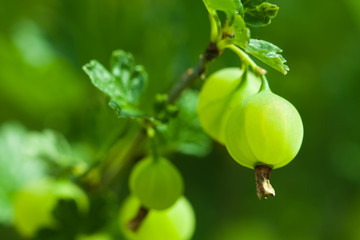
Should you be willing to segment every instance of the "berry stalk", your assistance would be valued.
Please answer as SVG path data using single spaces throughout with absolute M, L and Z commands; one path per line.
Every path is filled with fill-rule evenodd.
M 146 217 L 148 215 L 149 211 L 148 209 L 142 206 L 141 206 L 138 211 L 137 215 L 131 220 L 129 221 L 127 225 L 129 229 L 133 231 L 133 232 L 137 232 L 143 221 Z

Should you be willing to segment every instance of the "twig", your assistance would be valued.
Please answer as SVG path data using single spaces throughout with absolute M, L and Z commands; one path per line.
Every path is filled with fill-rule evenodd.
M 199 61 L 195 67 L 186 71 L 186 72 L 181 78 L 179 82 L 174 86 L 169 95 L 168 101 L 169 103 L 173 103 L 178 99 L 181 94 L 183 90 L 190 86 L 200 77 L 205 73 L 207 64 L 220 55 L 221 52 L 217 49 L 217 44 L 215 43 L 210 42 L 207 47 L 203 55 L 201 55 Z

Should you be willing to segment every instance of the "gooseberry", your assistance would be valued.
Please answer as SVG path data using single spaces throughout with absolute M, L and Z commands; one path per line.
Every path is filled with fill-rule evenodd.
M 201 125 L 205 132 L 220 143 L 225 144 L 225 130 L 226 122 L 230 113 L 234 106 L 241 102 L 246 98 L 258 92 L 261 84 L 260 79 L 250 72 L 246 72 L 244 77 L 244 71 L 238 68 L 224 68 L 210 75 L 206 80 L 199 94 L 199 101 L 197 109 L 198 118 Z
M 193 209 L 188 200 L 184 197 L 179 198 L 176 203 L 169 208 L 164 210 L 158 210 L 152 209 L 143 220 L 136 232 L 128 228 L 128 223 L 136 216 L 141 203 L 142 202 L 133 195 L 127 198 L 123 204 L 120 211 L 119 218 L 120 228 L 128 240 L 187 240 L 191 239 L 195 229 L 195 217 Z
M 145 207 L 153 209 L 162 210 L 168 208 L 175 203 L 178 198 L 183 194 L 183 182 L 181 174 L 171 162 L 165 158 L 149 156 L 137 163 L 137 164 L 132 171 L 130 177 L 130 190 L 142 203 Z
M 303 137 L 303 126 L 301 118 L 295 107 L 285 99 L 271 92 L 267 84 L 266 80 L 264 80 L 262 89 L 256 94 L 247 98 L 236 106 L 230 114 L 226 126 L 226 147 L 231 156 L 240 164 L 249 168 L 256 168 L 256 176 L 260 178 L 259 184 L 263 184 L 270 177 L 271 169 L 275 169 L 284 166 L 294 159 L 300 148 Z M 274 195 L 275 193 L 268 181 L 265 188 L 269 188 L 268 194 Z M 257 195 L 262 195 L 261 190 Z

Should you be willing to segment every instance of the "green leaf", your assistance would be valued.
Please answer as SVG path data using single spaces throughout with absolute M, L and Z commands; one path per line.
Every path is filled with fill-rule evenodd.
M 138 100 L 146 85 L 147 81 L 147 74 L 143 66 L 139 65 L 135 65 L 135 63 L 133 55 L 122 50 L 117 50 L 113 52 L 110 63 L 111 63 L 111 71 L 116 80 L 121 83 L 121 86 L 128 102 L 134 103 Z
M 111 73 L 101 64 L 97 61 L 93 60 L 84 65 L 83 69 L 90 78 L 94 86 L 110 97 L 113 101 L 122 101 L 134 104 L 138 101 L 147 83 L 147 74 L 143 66 L 139 65 L 135 65 L 133 55 L 122 50 L 117 50 L 112 53 L 111 62 Z
M 125 98 L 125 94 L 122 86 L 120 82 L 115 80 L 117 79 L 101 64 L 97 61 L 93 60 L 83 66 L 83 70 L 85 71 L 90 78 L 94 86 L 107 95 L 112 99 L 123 99 Z
M 250 41 L 246 48 L 245 47 L 246 52 L 252 55 L 268 65 L 273 68 L 284 74 L 286 74 L 288 70 L 289 72 L 289 68 L 285 63 L 286 61 L 284 57 L 280 54 L 282 51 L 280 48 L 269 42 L 263 40 L 251 39 L 250 40 Z
M 234 29 L 235 37 L 233 40 L 234 43 L 239 46 L 243 48 L 245 48 L 247 45 L 250 39 L 250 31 L 246 26 L 246 24 L 242 17 L 240 15 L 236 15 L 234 21 L 233 25 Z
M 243 6 L 240 0 L 203 0 L 205 5 L 209 8 L 213 10 L 216 10 L 225 12 L 228 16 L 229 17 L 235 14 L 242 14 L 243 12 Z
M 252 5 L 248 4 L 245 8 L 245 22 L 251 26 L 255 27 L 259 27 L 267 25 L 271 23 L 272 18 L 276 17 L 277 13 L 278 13 L 279 7 L 276 5 L 267 2 L 263 2 L 258 5 Z
M 109 105 L 114 109 L 120 118 L 151 118 L 147 116 L 137 107 L 137 103 L 141 95 L 145 88 L 147 81 L 147 74 L 143 66 L 139 65 L 136 65 L 132 54 L 126 52 L 122 50 L 117 50 L 112 53 L 110 62 L 111 68 L 111 73 L 105 67 L 95 60 L 90 61 L 90 63 L 86 64 L 83 68 L 90 78 L 92 82 L 97 88 L 110 97 L 110 101 Z

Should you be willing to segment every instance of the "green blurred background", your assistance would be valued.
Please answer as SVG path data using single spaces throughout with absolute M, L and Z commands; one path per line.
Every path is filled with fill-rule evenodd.
M 197 227 L 194 239 L 208 240 L 305 239 L 360 239 L 360 96 L 360 0 L 329 1 L 286 0 L 274 0 L 280 7 L 279 14 L 268 27 L 252 29 L 252 37 L 270 41 L 284 49 L 283 55 L 288 61 L 290 72 L 285 77 L 263 65 L 269 72 L 268 77 L 272 90 L 294 104 L 302 116 L 305 132 L 302 148 L 295 160 L 286 167 L 273 171 L 272 182 L 278 196 L 267 201 L 259 201 L 256 196 L 253 171 L 240 166 L 230 158 L 224 147 L 214 144 L 211 153 L 202 158 L 178 154 L 171 157 L 184 175 L 186 186 L 186 195 L 193 204 L 197 218 Z M 86 143 L 91 152 L 97 152 L 97 147 L 116 129 L 128 123 L 117 119 L 114 113 L 107 107 L 103 95 L 93 87 L 81 67 L 91 59 L 97 59 L 107 66 L 112 50 L 123 49 L 133 53 L 137 62 L 145 66 L 149 74 L 149 85 L 143 99 L 143 105 L 148 108 L 155 93 L 167 91 L 185 70 L 194 65 L 205 48 L 209 38 L 209 25 L 206 11 L 201 0 L 53 0 L 13 1 L 0 0 L 0 124 L 16 121 L 32 131 L 52 129 L 62 133 L 71 143 Z M 226 52 L 207 69 L 209 73 L 226 66 L 236 66 L 240 63 L 234 54 Z M 2 224 L 0 228 L 0 239 L 8 240 L 19 239 L 10 225 Z M 118 198 L 127 194 L 127 183 L 119 182 Z M 0 168 L 0 177 L 7 175 Z

